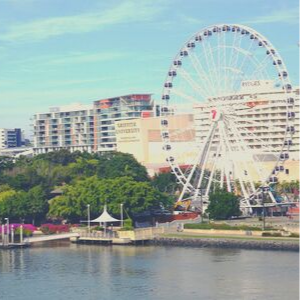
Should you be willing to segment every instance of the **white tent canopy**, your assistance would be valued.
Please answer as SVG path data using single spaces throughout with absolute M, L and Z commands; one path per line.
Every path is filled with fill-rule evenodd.
M 104 209 L 103 213 L 99 216 L 99 217 L 95 219 L 90 221 L 91 222 L 103 223 L 114 222 L 120 222 L 120 220 L 116 219 L 109 215 L 109 213 L 107 211 L 107 207 L 105 204 Z

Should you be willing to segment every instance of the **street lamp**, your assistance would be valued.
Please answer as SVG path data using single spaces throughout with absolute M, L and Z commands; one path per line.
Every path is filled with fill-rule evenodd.
M 87 204 L 87 209 L 88 223 L 88 233 L 90 233 L 90 204 Z
M 120 212 L 121 220 L 121 227 L 123 227 L 123 203 L 120 204 L 120 208 L 121 214 Z
M 202 190 L 200 188 L 200 194 L 199 192 L 200 196 L 200 200 L 201 212 L 201 223 L 203 223 L 203 216 L 204 212 L 203 205 Z
M 267 186 L 261 186 L 260 188 L 262 195 L 262 205 L 263 209 L 262 222 L 263 222 L 262 225 L 262 230 L 265 230 L 265 193 L 268 193 L 270 190 L 271 189 Z

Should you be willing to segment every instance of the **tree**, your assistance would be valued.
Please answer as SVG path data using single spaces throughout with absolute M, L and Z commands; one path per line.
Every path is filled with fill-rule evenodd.
M 221 190 L 218 190 L 212 194 L 210 194 L 209 199 L 209 207 L 208 205 L 207 213 L 209 213 L 210 218 L 215 219 L 227 219 L 233 216 L 240 216 L 241 212 L 239 206 L 239 200 L 237 196 L 235 194 Z
M 151 186 L 150 182 L 138 182 L 129 177 L 125 177 L 110 179 L 100 179 L 95 176 L 79 180 L 70 185 L 64 187 L 64 194 L 53 199 L 50 202 L 49 217 L 56 217 L 65 218 L 71 221 L 78 221 L 87 218 L 87 205 L 90 205 L 91 218 L 98 217 L 106 203 L 110 212 L 118 218 L 120 214 L 120 204 L 123 203 L 124 207 L 131 218 L 134 213 L 138 213 L 151 208 L 158 208 L 162 205 L 166 206 L 170 204 L 171 199 Z
M 10 220 L 19 221 L 22 219 L 27 220 L 34 223 L 36 220 L 40 220 L 44 218 L 47 212 L 48 208 L 48 204 L 46 198 L 46 194 L 43 187 L 37 186 L 27 192 L 23 191 L 16 191 L 12 189 L 3 191 L 0 194 L 0 218 L 10 217 Z
M 170 172 L 166 173 L 162 173 L 156 174 L 155 175 L 152 180 L 152 185 L 160 191 L 163 192 L 174 195 L 175 191 L 177 187 L 176 178 L 176 176 Z
M 130 177 L 137 181 L 149 181 L 148 173 L 145 167 L 138 163 L 136 159 L 130 154 L 118 152 L 112 152 L 103 154 L 99 157 L 100 163 L 97 174 L 101 178 L 113 178 L 122 177 L 127 176 L 125 177 Z
M 45 190 L 46 189 L 41 186 L 36 186 L 34 187 L 28 191 L 27 196 L 28 203 L 26 207 L 27 209 L 26 214 L 26 218 L 31 218 L 32 220 L 32 224 L 35 224 L 36 219 L 37 220 L 39 221 L 44 218 L 48 210 L 48 206 L 47 197 Z
M 33 158 L 33 161 L 36 160 L 42 159 L 50 162 L 53 164 L 60 164 L 64 166 L 65 166 L 72 162 L 75 162 L 77 158 L 83 155 L 81 152 L 77 151 L 71 153 L 69 150 L 65 149 L 62 149 L 58 151 L 53 151 L 48 153 L 42 154 L 40 154 Z M 84 153 L 85 156 L 91 154 Z
M 13 162 L 13 158 L 11 157 L 4 156 L 0 156 L 0 172 L 4 170 L 13 168 L 14 164 Z

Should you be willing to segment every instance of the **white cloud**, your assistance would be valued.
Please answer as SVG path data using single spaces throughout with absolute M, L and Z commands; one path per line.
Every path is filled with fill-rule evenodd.
M 95 53 L 81 54 L 83 53 L 74 54 L 63 57 L 59 57 L 51 59 L 44 63 L 51 65 L 70 64 L 82 63 L 101 62 L 119 59 L 128 56 L 128 54 L 127 53 L 119 52 L 101 52 L 99 53 Z
M 178 17 L 180 17 L 182 23 L 183 22 L 184 24 L 191 25 L 198 25 L 203 24 L 203 21 L 200 19 L 189 16 L 182 14 Z
M 88 63 L 103 62 L 121 59 L 125 57 L 131 56 L 132 54 L 125 52 L 121 52 L 114 51 L 116 52 L 96 52 L 92 53 L 84 52 L 76 52 L 66 53 L 62 55 L 42 55 L 25 59 L 15 60 L 10 63 L 18 65 L 18 71 L 31 72 L 35 71 L 36 72 L 43 72 L 46 70 L 40 66 L 61 66 L 79 64 L 84 63 L 84 64 Z
M 2 34 L 0 38 L 1 40 L 10 41 L 28 41 L 41 40 L 66 34 L 85 33 L 103 29 L 108 26 L 118 24 L 149 21 L 155 18 L 156 15 L 164 9 L 164 5 L 160 5 L 154 1 L 150 1 L 146 0 L 142 1 L 134 0 L 127 0 L 116 6 L 104 11 L 82 14 L 71 16 L 55 17 L 46 19 L 36 20 L 31 22 L 23 23 L 11 26 L 6 33 Z
M 298 24 L 299 22 L 299 14 L 297 6 L 296 8 L 292 8 L 284 10 L 279 10 L 274 11 L 269 14 L 264 16 L 260 16 L 246 22 L 246 23 L 251 24 L 255 24 L 276 23 L 281 23 L 294 24 Z

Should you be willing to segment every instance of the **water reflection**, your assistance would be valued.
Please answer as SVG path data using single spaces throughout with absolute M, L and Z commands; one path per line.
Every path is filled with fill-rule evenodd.
M 53 243 L 48 245 L 43 244 L 27 249 L 0 251 L 0 272 L 1 280 L 0 299 L 44 299 L 111 299 L 117 297 L 122 300 L 133 299 L 214 299 L 280 299 L 284 297 L 291 300 L 298 299 L 298 254 L 290 252 L 259 251 L 235 249 L 210 249 L 143 246 L 136 247 L 128 246 L 116 246 L 78 245 L 66 243 Z

